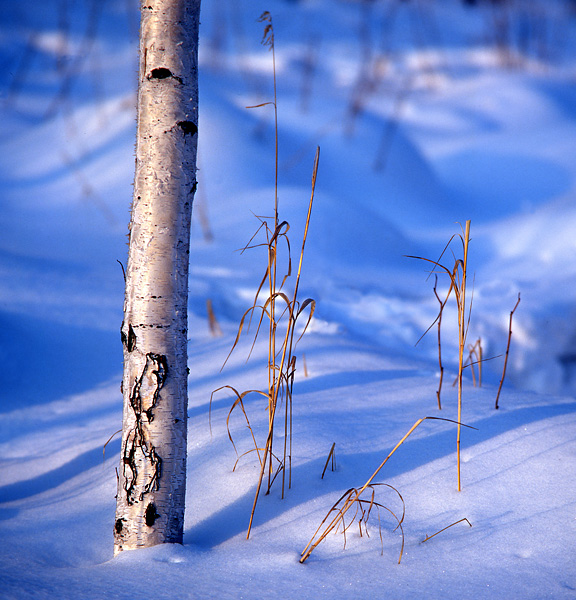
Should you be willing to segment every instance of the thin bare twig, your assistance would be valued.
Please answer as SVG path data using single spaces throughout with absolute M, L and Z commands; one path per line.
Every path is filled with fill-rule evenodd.
M 517 301 L 513 309 L 510 313 L 509 320 L 509 332 L 507 345 L 504 362 L 502 378 L 501 378 L 495 402 L 495 409 L 499 409 L 499 398 L 503 384 L 506 372 L 512 334 L 512 325 L 513 315 L 517 308 L 520 302 L 521 298 L 519 292 Z
M 423 543 L 429 540 L 439 534 L 445 531 L 451 527 L 462 522 L 466 521 L 471 528 L 473 526 L 467 518 L 463 518 L 442 529 L 430 536 L 426 536 L 424 540 L 423 539 L 421 543 Z
M 331 468 L 333 472 L 335 468 L 335 441 L 332 445 L 327 458 L 324 468 L 322 472 L 321 478 L 322 480 L 324 476 L 331 458 L 332 460 L 332 464 Z
M 438 355 L 439 367 L 440 371 L 438 389 L 436 393 L 437 397 L 438 409 L 441 410 L 441 393 L 443 381 L 444 373 L 444 367 L 442 362 L 441 341 L 441 328 L 442 314 L 445 304 L 440 298 L 437 292 L 437 277 L 436 275 L 435 283 L 433 291 L 440 305 L 439 313 L 437 321 L 438 321 L 438 331 L 437 335 L 438 343 Z

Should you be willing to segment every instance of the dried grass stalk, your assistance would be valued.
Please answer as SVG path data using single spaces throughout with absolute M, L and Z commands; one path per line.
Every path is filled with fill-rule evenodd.
M 434 265 L 433 273 L 436 267 L 445 272 L 450 280 L 450 286 L 444 301 L 440 301 L 440 313 L 420 339 L 440 320 L 444 306 L 453 292 L 457 307 L 458 329 L 458 374 L 457 378 L 458 386 L 457 447 L 457 489 L 461 491 L 461 467 L 460 452 L 462 405 L 462 395 L 464 360 L 464 352 L 470 319 L 471 307 L 466 307 L 466 294 L 468 251 L 470 235 L 470 220 L 468 220 L 461 234 L 452 237 L 445 247 L 437 261 L 417 256 L 408 257 L 425 261 Z M 454 267 L 450 269 L 439 262 L 454 238 L 459 238 L 462 246 L 462 258 L 455 258 Z
M 207 299 L 206 304 L 208 320 L 209 328 L 212 336 L 217 337 L 222 336 L 222 331 L 214 312 L 213 304 L 211 299 Z
M 271 487 L 278 475 L 282 474 L 282 498 L 285 492 L 287 470 L 289 488 L 291 485 L 292 433 L 292 393 L 296 368 L 295 348 L 307 329 L 315 310 L 315 300 L 308 298 L 301 302 L 298 298 L 299 287 L 305 247 L 307 239 L 314 197 L 319 158 L 319 148 L 316 149 L 312 178 L 312 187 L 293 292 L 286 291 L 287 284 L 292 275 L 291 249 L 288 234 L 290 227 L 287 221 L 280 221 L 278 209 L 278 142 L 276 76 L 274 41 L 274 30 L 270 13 L 266 10 L 258 20 L 265 24 L 262 42 L 273 52 L 274 100 L 250 108 L 273 105 L 275 122 L 275 170 L 274 223 L 270 226 L 265 218 L 259 216 L 260 226 L 243 250 L 262 246 L 266 251 L 266 269 L 255 294 L 253 304 L 242 316 L 236 337 L 225 363 L 237 346 L 245 328 L 249 329 L 253 318 L 257 315 L 257 323 L 249 358 L 261 332 L 267 328 L 268 347 L 267 368 L 268 383 L 266 391 L 251 390 L 241 393 L 229 386 L 225 386 L 237 396 L 228 415 L 227 424 L 234 409 L 239 408 L 242 412 L 252 436 L 253 447 L 238 458 L 256 451 L 260 462 L 260 469 L 257 487 L 248 525 L 247 539 L 250 535 L 257 503 L 265 476 L 267 480 L 266 493 L 270 492 Z M 267 399 L 268 430 L 264 446 L 257 444 L 255 433 L 250 425 L 243 401 L 248 393 L 258 393 Z M 280 244 L 285 245 L 287 259 L 285 275 L 281 276 L 278 267 Z M 282 428 L 278 421 L 283 422 L 284 435 L 282 453 L 276 452 L 275 433 Z M 255 238 L 262 232 L 265 236 L 265 242 L 255 243 Z M 297 325 L 301 320 L 305 321 L 301 333 L 296 335 Z M 230 440 L 234 443 L 228 428 Z M 263 293 L 267 298 L 261 300 Z M 283 415 L 280 409 L 283 404 Z

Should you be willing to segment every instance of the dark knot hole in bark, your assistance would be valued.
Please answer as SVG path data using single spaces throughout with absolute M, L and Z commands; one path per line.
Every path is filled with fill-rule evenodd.
M 129 323 L 128 330 L 128 335 L 124 331 L 124 322 L 121 328 L 121 339 L 122 343 L 126 348 L 128 352 L 132 352 L 136 346 L 137 338 L 133 328 Z
M 160 68 L 154 68 L 151 72 L 149 79 L 165 79 L 171 77 L 172 77 L 172 73 L 169 69 L 162 67 L 158 67 Z
M 179 121 L 177 124 L 180 128 L 185 136 L 188 135 L 193 135 L 197 133 L 198 131 L 197 125 L 191 121 Z
M 145 522 L 148 527 L 152 527 L 154 524 L 156 519 L 160 516 L 157 511 L 154 503 L 149 503 L 146 509 L 145 514 Z
M 137 340 L 136 335 L 132 326 L 130 324 L 128 329 L 127 348 L 127 352 L 131 352 L 135 349 Z
M 159 67 L 152 69 L 148 78 L 150 80 L 156 79 L 161 80 L 172 78 L 182 84 L 182 79 L 172 73 L 170 69 L 163 67 Z
M 123 529 L 123 520 L 121 519 L 117 519 L 115 523 L 115 533 L 120 535 Z

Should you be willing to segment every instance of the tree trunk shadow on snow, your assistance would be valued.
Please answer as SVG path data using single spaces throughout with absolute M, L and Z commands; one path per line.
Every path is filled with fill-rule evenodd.
M 98 446 L 77 456 L 59 467 L 37 476 L 0 487 L 0 503 L 16 501 L 31 497 L 53 489 L 86 471 L 96 466 L 101 465 L 103 461 L 102 446 Z M 115 439 L 108 444 L 106 451 L 108 457 L 118 456 L 120 452 L 120 439 Z
M 91 327 L 54 322 L 26 315 L 8 315 L 0 312 L 0 355 L 4 368 L 3 392 L 0 401 L 0 413 L 47 403 L 71 395 L 85 392 L 108 380 L 121 370 L 122 356 L 118 332 L 95 329 Z

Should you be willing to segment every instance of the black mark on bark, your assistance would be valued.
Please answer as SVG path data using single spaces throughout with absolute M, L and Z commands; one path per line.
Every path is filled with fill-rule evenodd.
M 149 462 L 152 470 L 148 482 L 144 487 L 139 499 L 143 499 L 144 495 L 151 491 L 155 491 L 159 489 L 159 482 L 161 475 L 161 469 L 162 461 L 160 457 L 157 453 L 154 447 L 149 444 L 150 448 L 150 452 L 148 456 Z
M 128 329 L 128 335 L 124 331 L 124 323 L 122 323 L 121 330 L 121 342 L 126 348 L 128 352 L 132 352 L 135 349 L 136 345 L 137 338 L 133 328 L 131 324 L 129 324 Z
M 145 522 L 148 527 L 152 527 L 159 516 L 160 516 L 157 511 L 154 503 L 149 503 L 146 509 L 145 514 Z
M 165 79 L 173 76 L 170 70 L 166 68 L 160 67 L 161 68 L 156 68 L 151 71 L 151 73 L 148 78 L 151 79 Z
M 182 85 L 182 79 L 179 77 L 174 75 L 168 68 L 163 67 L 153 68 L 149 76 L 148 77 L 149 81 L 154 79 L 161 80 L 171 78 L 175 79 L 177 81 Z
M 188 135 L 193 135 L 197 133 L 198 131 L 197 125 L 191 121 L 180 121 L 176 123 L 180 128 L 185 136 Z
M 133 328 L 130 323 L 128 328 L 128 332 L 127 341 L 126 347 L 128 352 L 132 352 L 135 349 L 136 345 L 136 339 L 137 341 L 136 335 Z
M 120 519 L 120 518 L 116 520 L 114 529 L 116 534 L 119 535 L 122 533 L 123 527 L 123 519 Z
M 141 501 L 146 493 L 159 489 L 162 461 L 151 441 L 148 431 L 148 426 L 154 419 L 154 409 L 158 401 L 160 391 L 164 384 L 168 373 L 168 368 L 166 356 L 149 352 L 146 356 L 146 362 L 140 376 L 135 382 L 129 399 L 136 421 L 132 430 L 128 433 L 123 451 L 124 479 L 124 486 L 129 506 L 137 501 Z M 142 475 L 139 471 L 139 465 L 144 465 Z
M 160 391 L 164 384 L 167 376 L 168 368 L 166 357 L 163 355 L 152 353 L 146 354 L 146 363 L 141 375 L 134 385 L 130 399 L 130 403 L 138 420 L 142 416 L 140 415 L 145 414 L 148 422 L 153 422 L 153 410 L 157 403 Z

